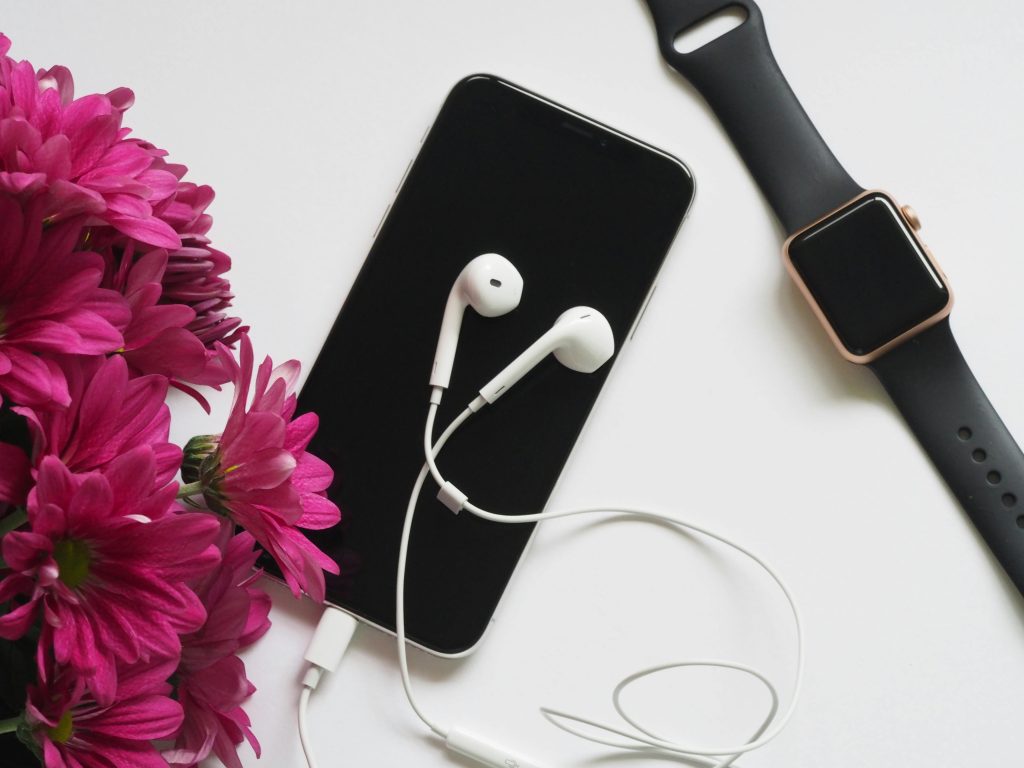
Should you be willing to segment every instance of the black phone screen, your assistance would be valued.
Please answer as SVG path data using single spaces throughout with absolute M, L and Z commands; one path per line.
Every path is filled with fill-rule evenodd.
M 409 492 L 423 463 L 422 438 L 434 351 L 447 294 L 461 269 L 476 255 L 496 251 L 510 260 L 524 276 L 520 308 L 505 316 L 488 320 L 466 310 L 451 385 L 439 410 L 437 434 L 475 397 L 477 390 L 548 328 L 563 310 L 575 305 L 590 305 L 607 315 L 620 348 L 635 322 L 692 198 L 693 182 L 688 170 L 674 158 L 492 76 L 472 76 L 455 85 L 426 138 L 300 394 L 299 411 L 317 411 L 321 426 L 309 450 L 329 462 L 337 474 L 329 494 L 342 510 L 341 525 L 310 537 L 342 566 L 341 577 L 327 577 L 327 600 L 392 631 L 398 545 Z M 494 405 L 484 409 L 457 433 L 438 459 L 443 472 L 478 505 L 507 514 L 542 510 L 612 365 L 586 376 L 547 359 Z M 471 649 L 483 634 L 534 527 L 509 526 L 451 513 L 439 501 L 429 479 L 420 498 L 411 538 L 407 586 L 407 625 L 410 639 L 437 652 L 454 655 Z

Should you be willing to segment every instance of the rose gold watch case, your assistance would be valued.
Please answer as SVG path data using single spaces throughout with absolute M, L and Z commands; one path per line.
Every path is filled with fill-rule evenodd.
M 858 364 L 869 363 L 947 317 L 952 309 L 954 298 L 948 279 L 902 208 L 890 194 L 882 190 L 867 190 L 825 214 L 818 219 L 789 236 L 783 244 L 782 252 L 783 262 L 788 273 L 797 286 L 840 354 L 849 361 Z M 941 277 L 949 295 L 947 303 L 940 311 L 872 351 L 862 355 L 853 354 L 845 346 L 792 262 L 789 251 L 791 243 L 801 235 L 817 226 L 837 212 L 853 205 L 858 201 L 867 197 L 881 195 L 892 205 L 912 238 L 932 267 Z

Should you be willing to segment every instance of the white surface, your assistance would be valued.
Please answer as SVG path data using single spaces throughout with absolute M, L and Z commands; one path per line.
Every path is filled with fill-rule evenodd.
M 214 241 L 233 256 L 238 310 L 252 325 L 258 351 L 311 363 L 370 244 L 373 230 L 449 86 L 470 71 L 492 71 L 679 155 L 698 177 L 698 195 L 637 338 L 622 357 L 552 503 L 561 506 L 604 501 L 676 509 L 748 544 L 782 570 L 802 604 L 808 635 L 807 686 L 791 727 L 772 745 L 739 761 L 741 766 L 1014 765 L 1024 750 L 1019 691 L 1024 690 L 1024 606 L 869 374 L 841 361 L 781 269 L 778 229 L 738 157 L 702 102 L 659 59 L 648 14 L 638 0 L 281 3 L 180 1 L 172 3 L 6 3 L 2 22 L 18 56 L 72 66 L 81 92 L 131 85 L 139 96 L 127 122 L 216 188 Z M 763 0 L 769 33 L 779 61 L 820 130 L 859 183 L 887 188 L 920 211 L 927 239 L 958 292 L 953 325 L 972 366 L 1011 429 L 1024 437 L 1024 318 L 1020 310 L 1024 258 L 1019 244 L 1024 10 L 1009 0 L 862 0 L 856 3 Z M 458 663 L 412 654 L 422 696 L 436 716 L 513 744 L 551 765 L 632 765 L 643 761 L 578 744 L 540 719 L 540 703 L 611 717 L 608 690 L 629 669 L 682 656 L 716 656 L 764 666 L 785 681 L 792 662 L 788 619 L 767 584 L 723 551 L 649 525 L 566 523 L 546 525 L 500 610 L 495 629 L 474 657 Z M 336 674 L 325 680 L 311 703 L 314 738 L 326 767 L 459 765 L 427 737 L 402 699 L 391 639 L 364 628 Z M 245 753 L 246 766 L 296 767 L 301 759 L 294 722 L 304 648 L 318 611 L 275 588 L 274 629 L 245 658 L 259 691 L 247 706 L 265 750 L 262 763 Z M 737 698 L 743 691 L 693 673 L 685 688 L 651 691 L 654 703 L 636 705 L 677 737 L 713 741 L 746 733 L 763 701 Z M 176 401 L 176 438 L 217 427 L 185 400 Z

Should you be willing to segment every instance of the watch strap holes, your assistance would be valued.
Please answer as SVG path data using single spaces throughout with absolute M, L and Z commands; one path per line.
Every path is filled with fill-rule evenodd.
M 1000 498 L 1003 509 L 1013 510 L 1019 502 L 1016 493 L 1004 492 Z M 987 451 L 979 446 L 970 451 L 970 456 L 973 462 L 977 464 L 985 463 L 989 458 Z M 985 478 L 989 486 L 999 486 L 1003 479 L 1001 473 L 994 468 L 985 473 Z M 971 441 L 975 436 L 972 429 L 967 426 L 961 426 L 956 433 L 959 440 L 965 443 Z M 1024 530 L 1024 514 L 1016 517 L 1016 524 Z
M 676 52 L 683 54 L 689 54 L 699 49 L 739 27 L 747 20 L 748 16 L 747 10 L 738 5 L 731 5 L 677 32 L 673 40 L 673 46 Z

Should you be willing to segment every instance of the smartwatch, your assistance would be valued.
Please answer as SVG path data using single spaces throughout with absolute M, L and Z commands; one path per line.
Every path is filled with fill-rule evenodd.
M 915 212 L 883 191 L 861 189 L 836 159 L 808 117 L 781 72 L 770 49 L 760 9 L 753 0 L 645 0 L 652 13 L 662 57 L 700 92 L 717 116 L 789 236 L 783 247 L 783 263 L 840 354 L 851 362 L 868 366 L 876 375 L 924 449 L 1018 590 L 1024 595 L 1024 455 L 993 408 L 964 359 L 948 323 L 954 297 L 947 280 L 919 233 L 920 223 Z M 690 53 L 678 53 L 673 44 L 679 33 L 724 10 L 739 7 L 747 12 L 744 23 Z

